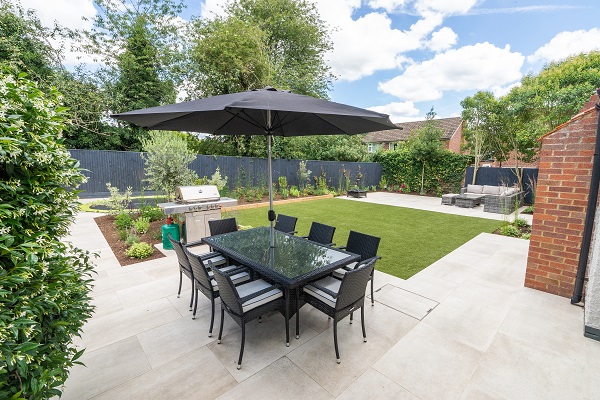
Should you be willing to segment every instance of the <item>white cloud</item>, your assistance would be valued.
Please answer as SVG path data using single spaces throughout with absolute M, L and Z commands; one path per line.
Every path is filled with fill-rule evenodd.
M 466 14 L 471 8 L 477 4 L 478 0 L 419 0 L 415 2 L 415 7 L 423 16 L 428 12 L 433 12 L 442 14 L 446 16 L 449 15 L 457 15 Z
M 449 27 L 444 27 L 439 30 L 432 33 L 431 40 L 427 44 L 428 48 L 436 52 L 446 50 L 450 48 L 457 43 L 458 39 L 458 35 Z
M 521 82 L 517 82 L 504 86 L 494 86 L 490 88 L 490 90 L 495 97 L 498 98 L 502 97 L 506 95 L 515 87 L 521 86 Z
M 598 39 L 600 36 L 600 28 L 593 28 L 589 30 L 581 30 L 570 32 L 562 32 L 553 37 L 549 42 L 534 52 L 534 54 L 527 57 L 527 61 L 531 63 L 558 61 L 566 58 L 571 55 L 576 55 L 582 53 L 586 53 L 592 50 L 600 50 L 600 43 Z
M 387 13 L 392 13 L 397 10 L 402 9 L 406 5 L 407 1 L 405 0 L 372 0 L 367 3 L 370 8 L 375 9 L 384 9 Z
M 416 101 L 427 101 L 441 98 L 444 91 L 451 90 L 483 90 L 495 86 L 505 85 L 521 78 L 521 69 L 525 57 L 519 53 L 512 53 L 508 45 L 502 49 L 485 42 L 452 50 L 436 55 L 433 59 L 411 65 L 400 75 L 388 81 L 379 84 L 379 90 L 405 100 Z
M 222 0 L 206 0 L 201 2 L 200 7 L 201 12 L 200 13 L 201 18 L 206 19 L 212 19 L 216 16 L 221 16 L 225 15 L 223 7 L 224 3 Z
M 370 110 L 381 113 L 388 114 L 393 122 L 405 122 L 408 120 L 414 120 L 418 116 L 420 111 L 414 105 L 413 101 L 408 101 L 404 102 L 394 102 L 381 106 L 376 106 L 368 108 Z

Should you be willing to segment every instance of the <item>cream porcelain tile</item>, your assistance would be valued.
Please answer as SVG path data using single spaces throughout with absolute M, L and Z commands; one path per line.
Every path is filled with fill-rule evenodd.
M 357 319 L 354 324 L 349 324 L 349 319 L 345 318 L 338 323 L 338 341 L 341 363 L 337 365 L 333 338 L 333 328 L 323 332 L 305 344 L 288 354 L 288 358 L 297 365 L 314 380 L 334 396 L 338 396 L 345 390 L 393 345 L 394 341 L 367 327 L 366 332 L 368 341 L 364 343 L 363 339 L 360 321 Z
M 112 400 L 117 399 L 140 400 L 152 400 L 175 399 L 182 400 L 213 399 L 235 386 L 236 382 L 233 378 L 210 351 L 205 347 L 201 347 L 167 363 L 147 373 L 129 381 L 93 399 L 96 400 Z
M 381 303 L 376 303 L 375 307 L 365 303 L 365 323 L 367 327 L 373 329 L 382 334 L 395 341 L 401 338 L 418 324 L 419 320 L 406 314 L 396 310 Z M 360 312 L 355 313 L 356 323 L 360 323 Z
M 534 348 L 529 345 L 499 333 L 479 365 L 471 381 L 488 393 L 508 399 L 520 399 L 525 400 L 532 399 L 572 399 L 581 398 L 585 395 L 584 382 L 584 366 L 579 362 L 545 351 Z
M 342 393 L 336 400 L 353 400 L 357 399 L 366 400 L 387 400 L 391 399 L 402 400 L 419 400 L 419 398 L 388 378 L 372 368 L 370 368 L 363 374 Z
M 459 284 L 463 282 L 475 272 L 475 269 L 470 267 L 468 264 L 450 261 L 442 259 L 424 269 L 422 273 L 426 275 L 430 275 L 444 280 Z
M 65 389 L 62 399 L 67 400 L 81 400 L 88 399 L 123 383 L 150 370 L 151 368 L 138 341 L 135 337 L 130 337 L 94 351 L 85 352 L 80 360 L 85 366 L 77 365 L 73 367 L 66 382 Z
M 487 306 L 495 309 L 499 311 L 508 311 L 518 297 L 519 289 L 504 285 L 495 283 L 476 277 L 471 277 L 457 287 L 455 291 L 447 299 L 459 299 L 471 303 L 475 303 Z
M 376 302 L 387 306 L 395 310 L 403 313 L 411 317 L 421 320 L 439 304 L 438 302 L 432 300 L 397 287 L 392 287 L 392 288 L 376 295 Z
M 107 315 L 123 310 L 123 306 L 122 306 L 116 293 L 109 293 L 100 296 L 96 296 L 92 299 L 91 303 L 95 308 L 93 318 L 99 318 L 103 316 Z
M 282 357 L 233 388 L 218 398 L 219 400 L 236 399 L 253 400 L 274 399 L 283 400 L 288 399 L 292 400 L 301 399 L 311 400 L 328 399 L 333 399 L 333 397 L 286 357 Z
M 478 386 L 474 384 L 469 384 L 465 390 L 459 400 L 509 400 L 503 398 L 498 395 L 488 393 Z
M 136 286 L 120 290 L 116 292 L 123 307 L 128 308 L 133 307 L 159 299 L 168 297 L 176 293 L 178 286 L 178 281 L 169 277 L 167 278 L 159 279 L 136 285 Z M 182 285 L 182 291 L 191 289 L 191 282 L 187 277 L 184 285 Z
M 448 281 L 437 277 L 425 274 L 422 271 L 404 282 L 396 285 L 398 287 L 427 298 L 439 302 L 445 298 L 457 288 L 459 284 L 457 283 Z
M 83 333 L 80 345 L 91 351 L 121 340 L 182 317 L 167 299 L 160 299 L 150 303 L 127 309 L 98 318 L 91 319 L 83 328 Z
M 402 338 L 399 342 L 374 364 L 373 368 L 423 400 L 430 400 L 455 399 L 459 398 L 466 386 L 481 357 L 482 353 L 464 344 L 460 343 L 433 329 L 421 323 Z
M 109 276 L 102 278 L 98 275 L 94 277 L 94 282 L 93 295 L 97 296 L 127 288 L 134 287 L 142 283 L 150 282 L 151 278 L 143 271 L 137 270 L 129 273 L 117 276 Z

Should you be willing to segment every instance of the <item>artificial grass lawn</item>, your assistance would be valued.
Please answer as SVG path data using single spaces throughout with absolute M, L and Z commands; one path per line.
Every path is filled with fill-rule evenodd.
M 309 201 L 275 206 L 275 212 L 298 217 L 298 222 L 296 228 L 298 237 L 308 235 L 311 223 L 315 221 L 337 227 L 333 241 L 339 246 L 345 245 L 350 230 L 382 237 L 378 253 L 383 258 L 376 263 L 376 269 L 401 278 L 407 279 L 484 231 L 490 233 L 501 225 L 501 221 L 439 213 L 392 206 L 343 200 L 334 198 Z M 226 213 L 225 217 L 235 216 L 239 225 L 248 225 L 253 227 L 268 226 L 267 214 L 268 208 L 261 207 Z

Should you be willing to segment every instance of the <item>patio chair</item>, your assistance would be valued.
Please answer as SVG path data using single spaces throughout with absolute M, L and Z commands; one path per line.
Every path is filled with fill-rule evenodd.
M 332 241 L 336 228 L 332 226 L 327 225 L 316 222 L 312 222 L 310 230 L 308 236 L 303 236 L 303 238 L 322 244 L 329 246 L 335 245 Z
M 338 364 L 341 362 L 339 352 L 337 336 L 337 323 L 350 314 L 350 323 L 352 323 L 353 316 L 353 312 L 360 308 L 361 312 L 361 322 L 364 342 L 367 342 L 364 318 L 364 299 L 366 286 L 373 272 L 374 266 L 376 260 L 373 258 L 365 262 L 360 262 L 358 266 L 354 269 L 345 273 L 341 281 L 330 276 L 321 279 L 304 286 L 303 290 L 306 302 L 324 313 L 331 318 L 333 318 L 333 324 L 334 344 L 336 355 L 336 360 Z
M 212 332 L 214 323 L 215 307 L 215 299 L 219 297 L 219 288 L 214 278 L 214 271 L 210 270 L 201 257 L 190 252 L 186 249 L 184 249 L 192 269 L 193 275 L 195 298 L 192 319 L 195 319 L 198 301 L 198 290 L 211 301 L 211 319 L 208 337 L 212 337 Z M 250 275 L 248 271 L 241 271 L 231 277 L 232 282 L 237 285 L 250 280 Z M 225 272 L 240 268 L 237 266 L 230 265 L 219 269 Z
M 274 229 L 282 232 L 288 233 L 292 235 L 296 233 L 295 228 L 297 222 L 297 218 L 281 214 L 277 215 L 277 220 L 275 224 Z
M 208 221 L 210 233 L 211 236 L 232 232 L 238 231 L 237 223 L 235 218 L 226 218 L 228 219 L 210 220 Z
M 339 248 L 344 249 L 349 252 L 357 254 L 361 256 L 361 262 L 369 261 L 372 259 L 376 260 L 382 258 L 376 255 L 381 238 L 353 231 L 350 231 L 348 239 L 347 245 Z M 333 277 L 340 279 L 349 271 L 356 267 L 357 263 L 354 263 L 338 269 L 333 272 Z M 373 291 L 374 271 L 370 278 L 371 282 L 371 302 L 374 306 L 374 289 Z
M 258 318 L 268 312 L 280 309 L 283 305 L 284 300 L 283 291 L 278 287 L 269 283 L 262 279 L 258 279 L 241 285 L 236 287 L 231 279 L 238 274 L 241 269 L 234 269 L 228 272 L 224 272 L 216 268 L 212 268 L 211 261 L 207 262 L 214 272 L 214 277 L 218 285 L 221 299 L 221 319 L 218 339 L 217 343 L 220 344 L 222 336 L 225 312 L 226 311 L 241 328 L 242 332 L 241 345 L 237 368 L 241 369 L 246 334 L 245 325 L 248 322 Z
M 191 312 L 194 298 L 194 282 L 192 269 L 181 242 L 174 240 L 170 234 L 168 234 L 169 241 L 170 241 L 177 256 L 179 267 L 179 286 L 177 296 L 179 299 L 182 286 L 182 279 L 183 275 L 187 276 L 191 280 L 192 286 L 192 293 L 190 301 L 190 310 Z M 215 264 L 222 265 L 220 264 L 226 263 L 226 259 L 219 252 L 211 252 L 199 255 L 204 260 L 211 260 Z M 200 242 L 196 242 L 185 247 L 192 247 L 200 244 Z

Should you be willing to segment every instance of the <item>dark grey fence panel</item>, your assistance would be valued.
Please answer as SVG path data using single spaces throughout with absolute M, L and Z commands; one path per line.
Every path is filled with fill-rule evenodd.
M 103 196 L 107 194 L 106 183 L 110 183 L 121 190 L 131 186 L 136 193 L 142 192 L 144 185 L 144 163 L 140 152 L 131 152 L 96 150 L 70 150 L 72 157 L 80 161 L 81 168 L 85 169 L 84 173 L 88 178 L 88 182 L 81 185 L 82 196 L 87 197 Z M 206 176 L 210 178 L 218 166 L 222 176 L 228 176 L 228 186 L 232 189 L 238 186 L 254 186 L 267 185 L 268 179 L 267 159 L 258 158 L 222 156 L 199 155 L 189 166 L 201 177 Z M 359 168 L 362 175 L 360 182 L 361 186 L 376 186 L 380 180 L 382 168 L 380 163 L 358 162 L 316 161 L 307 160 L 306 164 L 311 173 L 310 183 L 315 184 L 314 178 L 324 173 L 329 187 L 339 188 L 345 186 L 344 173 L 350 178 L 350 184 L 355 184 Z M 298 175 L 300 160 L 291 160 L 277 159 L 272 162 L 273 180 L 276 184 L 280 176 L 286 176 L 288 185 L 298 185 Z
M 481 185 L 495 185 L 506 184 L 510 186 L 517 184 L 518 180 L 513 168 L 499 167 L 483 167 L 478 169 L 476 179 L 476 184 Z M 523 168 L 523 188 L 526 192 L 525 199 L 525 204 L 531 204 L 533 199 L 532 192 L 532 182 L 537 183 L 538 172 L 538 168 Z M 468 184 L 472 182 L 474 167 L 471 166 L 467 168 L 465 175 L 465 183 Z

